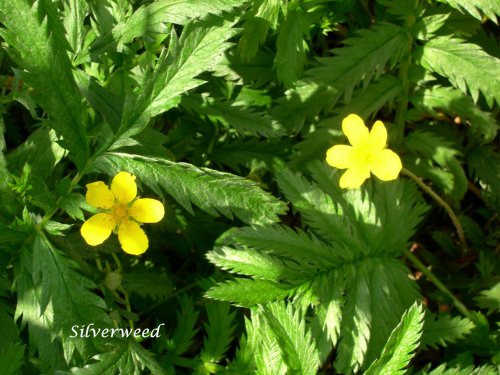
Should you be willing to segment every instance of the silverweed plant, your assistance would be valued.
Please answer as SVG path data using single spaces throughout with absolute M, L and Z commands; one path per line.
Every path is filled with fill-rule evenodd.
M 68 374 L 85 375 L 152 374 L 303 375 L 326 374 L 413 375 L 494 374 L 500 373 L 500 225 L 500 165 L 498 129 L 500 94 L 499 0 L 109 0 L 0 0 L 0 374 Z

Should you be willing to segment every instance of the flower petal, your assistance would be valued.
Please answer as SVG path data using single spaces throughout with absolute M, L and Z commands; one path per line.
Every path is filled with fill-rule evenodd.
M 136 223 L 132 221 L 128 220 L 124 220 L 120 225 L 118 231 L 118 238 L 123 250 L 129 254 L 135 255 L 139 255 L 143 253 L 147 250 L 148 246 L 148 239 L 145 233 L 141 227 Z
M 164 216 L 165 212 L 163 204 L 159 201 L 154 199 L 146 198 L 142 198 L 135 201 L 132 206 L 128 211 L 129 215 L 136 220 L 143 223 L 155 223 L 160 221 Z
M 352 146 L 342 145 L 336 145 L 327 150 L 326 159 L 327 163 L 333 167 L 341 169 L 349 168 L 353 164 L 354 160 L 354 149 Z
M 105 213 L 98 213 L 87 220 L 83 224 L 80 230 L 81 234 L 87 243 L 92 246 L 96 246 L 102 244 L 110 235 L 112 231 L 116 226 L 116 222 L 112 215 Z
M 340 187 L 343 188 L 352 189 L 359 188 L 363 183 L 370 176 L 370 172 L 367 166 L 357 165 L 359 166 L 348 168 L 347 170 L 341 177 L 339 183 Z
M 111 209 L 114 204 L 114 195 L 109 189 L 104 182 L 98 181 L 86 185 L 87 189 L 86 196 L 86 201 L 92 206 L 98 208 L 107 209 Z
M 371 130 L 369 136 L 369 146 L 372 152 L 384 149 L 386 147 L 387 139 L 387 131 L 382 121 L 376 121 Z
M 136 197 L 137 193 L 137 186 L 135 182 L 135 176 L 127 172 L 119 172 L 113 179 L 111 185 L 111 190 L 115 196 L 118 201 L 124 204 L 128 204 Z
M 364 143 L 368 140 L 369 132 L 368 128 L 366 127 L 362 118 L 355 114 L 351 114 L 343 119 L 342 124 L 342 129 L 344 133 L 347 137 L 351 145 L 356 146 Z
M 398 155 L 394 152 L 388 149 L 384 149 L 378 153 L 373 156 L 370 162 L 370 169 L 373 174 L 383 181 L 387 181 L 397 179 L 398 175 L 402 168 L 402 164 L 400 159 Z

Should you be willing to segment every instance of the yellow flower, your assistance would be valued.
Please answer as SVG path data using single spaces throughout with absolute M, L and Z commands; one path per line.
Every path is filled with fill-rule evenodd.
M 327 151 L 326 158 L 327 163 L 334 167 L 347 170 L 341 177 L 339 183 L 341 188 L 347 188 L 351 189 L 360 187 L 366 179 L 370 177 L 370 172 L 383 181 L 395 180 L 402 168 L 402 164 L 398 155 L 392 151 L 386 148 L 387 136 L 387 131 L 384 125 L 381 121 L 376 121 L 370 132 L 360 117 L 354 114 L 350 114 L 342 120 L 342 129 L 352 146 L 342 145 L 336 145 L 332 147 Z
M 87 220 L 81 227 L 81 233 L 86 242 L 92 246 L 100 245 L 109 237 L 112 231 L 118 234 L 118 238 L 123 250 L 127 253 L 137 255 L 144 253 L 148 247 L 148 239 L 140 224 L 160 222 L 164 215 L 164 206 L 159 200 L 145 198 L 137 198 L 137 186 L 135 182 L 135 176 L 127 172 L 119 172 L 113 179 L 109 189 L 104 182 L 99 181 L 87 184 L 86 200 L 93 207 L 104 210 L 104 212 L 98 213 Z

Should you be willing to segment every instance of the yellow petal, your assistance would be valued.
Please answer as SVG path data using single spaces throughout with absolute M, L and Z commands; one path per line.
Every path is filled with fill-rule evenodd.
M 160 221 L 164 216 L 165 212 L 163 204 L 159 201 L 154 199 L 146 198 L 137 199 L 129 210 L 128 212 L 131 217 L 140 222 L 145 223 L 155 223 Z
M 387 131 L 382 121 L 376 121 L 371 130 L 369 136 L 369 145 L 371 152 L 384 149 L 386 145 L 387 141 Z
M 359 188 L 368 177 L 369 179 L 370 173 L 368 167 L 362 166 L 358 166 L 354 167 L 348 168 L 346 172 L 341 176 L 339 183 L 340 187 L 343 188 L 352 189 Z
M 127 172 L 119 172 L 113 179 L 111 185 L 111 190 L 115 196 L 118 201 L 124 204 L 128 204 L 136 197 L 137 193 L 137 186 L 135 182 L 135 176 Z
M 124 220 L 120 225 L 118 231 L 118 238 L 123 250 L 127 253 L 134 255 L 139 255 L 143 253 L 147 250 L 148 246 L 148 239 L 145 233 L 138 224 L 132 221 L 128 220 Z
M 342 169 L 349 168 L 354 162 L 354 156 L 353 152 L 354 150 L 352 146 L 342 145 L 336 145 L 327 150 L 326 159 L 327 163 L 333 167 Z
M 116 222 L 111 214 L 104 213 L 100 213 L 91 217 L 86 221 L 85 221 L 80 230 L 81 234 L 87 243 L 92 246 L 96 246 L 102 244 L 110 235 L 112 231 L 116 226 Z
M 114 203 L 114 196 L 105 183 L 101 181 L 97 181 L 86 185 L 87 188 L 86 197 L 87 202 L 92 206 L 98 208 L 109 209 L 113 207 Z
M 397 179 L 398 175 L 402 168 L 402 164 L 400 159 L 398 155 L 394 152 L 388 149 L 384 149 L 378 153 L 373 156 L 370 162 L 370 169 L 373 174 L 383 181 L 387 181 Z
M 356 146 L 364 143 L 368 140 L 369 132 L 368 128 L 365 125 L 362 118 L 355 114 L 351 114 L 344 118 L 342 124 L 342 128 L 344 133 L 347 137 L 351 145 Z

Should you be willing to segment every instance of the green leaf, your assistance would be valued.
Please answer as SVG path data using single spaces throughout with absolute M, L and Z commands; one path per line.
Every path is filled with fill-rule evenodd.
M 167 349 L 175 353 L 175 355 L 179 356 L 186 352 L 194 343 L 195 336 L 199 329 L 195 327 L 198 318 L 199 312 L 194 310 L 193 299 L 182 294 L 178 299 L 181 308 L 176 312 L 177 320 L 177 324 L 171 339 L 167 343 Z
M 137 293 L 139 295 L 148 297 L 154 300 L 161 300 L 165 299 L 172 294 L 173 288 L 173 284 L 168 274 L 163 270 L 154 268 L 148 269 L 134 269 L 130 272 L 122 273 L 122 286 L 128 291 Z
M 161 375 L 166 373 L 156 361 L 152 357 L 149 351 L 145 350 L 137 342 L 123 340 L 123 342 L 106 352 L 95 357 L 98 362 L 89 364 L 82 368 L 72 368 L 71 372 L 76 375 L 118 375 L 125 374 L 136 375 L 145 374 L 144 370 L 147 369 L 154 375 Z
M 24 358 L 25 346 L 20 343 L 15 343 L 0 352 L 0 373 L 3 375 L 17 375 L 21 373 L 21 368 L 24 363 Z
M 416 53 L 420 55 L 420 63 L 428 70 L 435 72 L 449 79 L 452 84 L 466 94 L 468 90 L 476 103 L 479 96 L 479 92 L 482 92 L 489 106 L 492 107 L 495 100 L 500 105 L 500 78 L 497 73 L 500 69 L 500 60 L 487 54 L 479 46 L 457 39 L 449 37 L 438 37 L 429 41 Z
M 207 313 L 208 322 L 204 325 L 206 333 L 203 348 L 200 354 L 200 359 L 205 363 L 215 363 L 221 361 L 224 355 L 227 351 L 233 338 L 233 334 L 236 327 L 234 323 L 236 311 L 230 311 L 230 303 L 214 302 L 213 303 L 209 303 L 205 306 Z
M 441 109 L 454 116 L 457 115 L 468 124 L 470 124 L 471 133 L 478 134 L 482 137 L 481 142 L 487 143 L 494 139 L 498 130 L 498 126 L 495 120 L 490 113 L 483 111 L 473 103 L 471 99 L 458 90 L 450 87 L 433 86 L 424 90 L 418 90 L 410 99 L 412 104 L 434 115 L 436 114 L 434 109 Z
M 295 6 L 291 6 L 287 11 L 285 19 L 280 25 L 278 29 L 279 33 L 276 44 L 276 54 L 274 64 L 277 71 L 278 79 L 288 88 L 292 87 L 294 82 L 301 77 L 306 61 L 306 57 L 307 45 L 304 40 L 304 34 L 308 31 L 309 25 L 308 19 L 305 11 L 299 8 L 295 10 Z
M 265 280 L 255 279 L 257 280 L 245 279 L 240 278 L 233 281 L 228 281 L 217 285 L 209 289 L 205 294 L 206 297 L 216 299 L 222 301 L 232 302 L 244 307 L 249 307 L 264 303 L 278 300 L 282 300 L 294 292 L 294 288 L 287 288 L 276 283 Z
M 85 36 L 87 32 L 85 25 L 85 18 L 87 17 L 89 10 L 89 5 L 87 1 L 83 0 L 66 0 L 64 3 L 64 16 L 63 20 L 66 33 L 69 44 L 74 54 L 77 55 L 81 52 L 84 46 Z
M 210 69 L 222 59 L 223 52 L 232 45 L 226 41 L 239 31 L 231 27 L 235 22 L 216 18 L 212 18 L 206 21 L 194 23 L 188 23 L 184 28 L 180 39 L 178 41 L 174 30 L 172 31 L 170 44 L 168 52 L 164 50 L 158 60 L 153 72 L 147 72 L 142 78 L 140 94 L 136 97 L 134 93 L 126 98 L 122 122 L 118 131 L 118 136 L 129 137 L 135 135 L 142 131 L 151 118 L 170 109 L 179 103 L 181 94 L 202 84 L 202 80 L 194 78 L 201 73 Z
M 42 292 L 39 283 L 35 282 L 32 277 L 34 264 L 33 248 L 26 246 L 21 250 L 18 260 L 15 265 L 14 271 L 16 284 L 17 302 L 15 316 L 15 320 L 22 316 L 22 325 L 28 325 L 29 344 L 31 353 L 38 351 L 38 357 L 40 360 L 40 368 L 43 373 L 48 373 L 50 369 L 56 369 L 60 370 L 66 368 L 66 364 L 60 340 L 54 339 L 52 332 L 56 331 L 54 325 L 54 315 L 52 304 L 47 305 L 43 303 L 41 296 Z
M 161 159 L 146 158 L 135 155 L 108 153 L 97 160 L 95 164 L 96 168 L 112 176 L 123 170 L 127 171 L 137 176 L 138 180 L 152 188 L 157 194 L 162 194 L 162 190 L 169 194 L 187 210 L 192 213 L 191 202 L 211 215 L 217 216 L 219 212 L 230 218 L 234 215 L 249 224 L 262 224 L 276 222 L 279 214 L 284 213 L 284 204 L 258 187 L 253 182 L 234 175 L 204 168 L 198 168 L 188 163 L 176 163 Z
M 489 146 L 479 146 L 481 147 L 476 147 L 466 155 L 471 174 L 481 185 L 484 196 L 487 200 L 488 203 L 494 207 L 500 208 L 500 156 L 494 148 Z
M 442 136 L 427 131 L 417 130 L 409 134 L 405 139 L 405 145 L 409 151 L 413 153 L 416 158 L 409 163 L 417 171 L 419 175 L 430 179 L 443 189 L 445 192 L 457 200 L 462 199 L 467 191 L 467 178 L 461 164 L 457 158 L 460 154 L 455 145 Z
M 422 345 L 436 348 L 439 346 L 447 346 L 447 343 L 453 343 L 463 338 L 470 333 L 475 326 L 471 320 L 457 316 L 453 317 L 448 314 L 442 314 L 437 316 L 430 316 L 425 321 L 422 338 Z
M 405 42 L 404 33 L 402 29 L 391 24 L 381 23 L 374 25 L 371 29 L 358 31 L 358 37 L 350 38 L 344 41 L 346 47 L 335 49 L 337 56 L 318 59 L 322 66 L 305 71 L 306 78 L 296 82 L 296 88 L 287 92 L 285 97 L 278 100 L 279 104 L 273 112 L 275 117 L 279 119 L 282 124 L 286 124 L 289 129 L 296 131 L 300 130 L 306 119 L 314 120 L 321 111 L 329 111 L 343 95 L 346 103 L 350 102 L 355 86 L 363 81 L 365 89 L 369 82 L 381 74 L 389 60 L 396 59 L 404 48 Z
M 496 15 L 500 15 L 500 5 L 497 1 L 493 0 L 436 0 L 440 2 L 445 3 L 458 10 L 462 12 L 466 12 L 474 17 L 480 21 L 483 21 L 483 14 L 485 15 L 494 22 L 497 23 Z
M 10 167 L 14 170 L 21 170 L 26 163 L 31 166 L 32 176 L 45 177 L 51 174 L 53 169 L 61 160 L 65 156 L 66 152 L 58 143 L 59 139 L 55 131 L 46 127 L 41 127 L 30 134 L 26 140 L 15 150 L 8 155 L 8 160 Z
M 229 244 L 235 242 L 241 245 L 251 247 L 261 252 L 265 252 L 271 255 L 282 256 L 293 259 L 299 260 L 303 269 L 310 271 L 322 267 L 337 265 L 345 258 L 334 249 L 310 234 L 302 231 L 299 229 L 294 230 L 288 227 L 281 225 L 272 225 L 274 226 L 256 227 L 244 227 L 234 231 L 224 242 Z M 253 275 L 248 273 L 243 273 L 247 275 Z M 252 260 L 249 264 L 254 264 Z
M 396 57 L 403 48 L 405 41 L 404 34 L 401 28 L 391 24 L 385 23 L 374 24 L 370 30 L 361 30 L 357 32 L 358 36 L 344 40 L 345 47 L 336 49 L 333 52 L 338 56 L 318 59 L 323 66 L 306 71 L 310 80 L 324 84 L 331 85 L 340 92 L 344 92 L 347 103 L 350 100 L 354 86 L 363 80 L 365 86 L 374 78 L 380 75 L 389 60 Z
M 222 269 L 243 275 L 252 276 L 258 279 L 260 278 L 272 281 L 278 281 L 286 277 L 290 278 L 293 273 L 301 270 L 294 270 L 292 266 L 286 262 L 276 257 L 247 248 L 235 249 L 224 246 L 207 254 L 208 260 Z
M 255 309 L 251 309 L 251 320 L 245 318 L 246 331 L 248 335 L 248 339 L 246 347 L 246 355 L 250 356 L 255 365 L 250 368 L 250 372 L 254 371 L 258 375 L 283 375 L 287 374 L 287 367 L 283 359 L 280 348 L 274 335 L 266 321 L 264 316 Z
M 269 117 L 263 113 L 257 113 L 242 106 L 233 105 L 228 102 L 212 98 L 207 96 L 200 98 L 192 96 L 185 96 L 182 101 L 181 106 L 195 112 L 199 115 L 204 115 L 213 120 L 217 120 L 225 125 L 233 128 L 243 135 L 261 136 L 268 137 L 277 137 L 284 134 L 284 129 Z
M 392 332 L 384 348 L 380 357 L 372 363 L 365 373 L 367 375 L 390 374 L 404 374 L 407 366 L 413 355 L 413 352 L 417 349 L 422 330 L 424 315 L 423 309 L 420 305 L 414 304 L 411 308 L 407 310 L 403 316 L 399 325 Z
M 494 286 L 488 289 L 481 291 L 480 295 L 475 298 L 476 302 L 477 302 L 478 306 L 484 309 L 488 309 L 488 314 L 492 314 L 492 313 L 500 311 L 500 282 L 497 282 Z
M 288 368 L 289 373 L 305 374 L 316 374 L 319 366 L 319 359 L 317 349 L 311 335 L 310 331 L 306 328 L 304 316 L 299 309 L 295 310 L 291 304 L 286 305 L 284 301 L 263 306 L 260 311 L 265 318 L 267 324 L 272 332 L 274 337 L 280 348 L 282 357 Z
M 50 315 L 53 319 L 51 332 L 61 333 L 61 338 L 64 345 L 65 356 L 69 362 L 76 348 L 84 358 L 92 352 L 92 341 L 85 338 L 71 338 L 71 327 L 75 325 L 81 325 L 93 323 L 97 326 L 107 326 L 111 325 L 109 318 L 104 309 L 106 308 L 104 301 L 97 295 L 89 290 L 96 286 L 92 281 L 76 272 L 76 265 L 66 258 L 41 234 L 36 234 L 34 240 L 32 251 L 32 276 L 33 284 L 40 289 L 39 302 L 40 310 L 37 314 L 44 314 L 50 303 Z M 25 315 L 22 310 L 17 313 Z
M 0 3 L 0 17 L 5 28 L 0 30 L 0 34 L 9 44 L 13 48 L 8 51 L 20 67 L 26 70 L 22 75 L 23 80 L 37 91 L 36 99 L 49 115 L 50 124 L 63 139 L 60 144 L 70 151 L 70 157 L 77 165 L 79 169 L 83 168 L 89 155 L 85 118 L 85 108 L 82 102 L 81 97 L 72 75 L 72 67 L 65 49 L 67 43 L 64 37 L 62 25 L 58 18 L 54 3 L 47 1 L 37 1 L 32 7 L 26 2 L 22 0 L 15 0 Z
M 266 39 L 269 28 L 276 28 L 280 12 L 281 4 L 281 0 L 261 0 L 253 2 L 253 9 L 246 14 L 248 18 L 243 25 L 244 28 L 237 47 L 238 53 L 242 60 L 247 62 L 256 56 L 259 47 Z
M 141 36 L 152 36 L 156 34 L 166 33 L 167 29 L 166 24 L 171 23 L 182 25 L 186 25 L 189 21 L 194 19 L 205 18 L 209 15 L 221 15 L 225 12 L 229 12 L 234 8 L 242 6 L 246 1 L 244 0 L 216 0 L 209 3 L 203 0 L 160 0 L 141 7 L 137 10 L 129 17 L 115 25 L 111 31 L 99 37 L 92 45 L 92 53 L 99 54 L 114 48 L 119 44 L 125 44 L 130 42 L 135 38 Z M 206 60 L 205 63 L 209 62 L 211 60 Z

